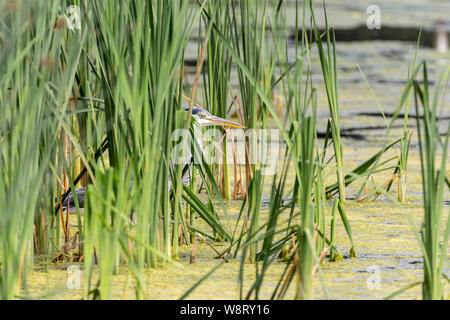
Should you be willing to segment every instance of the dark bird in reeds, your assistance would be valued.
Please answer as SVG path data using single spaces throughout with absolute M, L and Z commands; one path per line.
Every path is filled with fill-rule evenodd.
M 208 126 L 219 126 L 237 128 L 245 128 L 244 126 L 238 123 L 215 116 L 206 110 L 195 105 L 192 109 L 192 116 L 196 121 L 194 125 L 197 124 L 203 127 Z M 193 162 L 192 159 L 193 156 L 190 152 L 190 148 L 188 148 L 189 155 L 185 157 L 186 161 L 183 165 L 183 174 L 182 181 L 185 185 L 189 184 L 191 175 Z M 72 192 L 70 190 L 62 196 L 62 201 L 61 201 L 63 210 L 66 210 L 68 206 L 70 211 L 75 209 L 75 200 Z M 85 195 L 87 188 L 83 187 L 75 190 L 76 197 L 78 201 L 79 208 L 84 208 L 85 202 Z M 168 184 L 169 188 L 169 193 L 172 193 L 173 186 L 170 175 Z M 200 139 L 197 139 L 198 145 L 202 150 L 202 144 Z M 59 209 L 60 205 L 57 201 L 56 208 L 57 213 Z M 129 188 L 132 189 L 133 182 L 131 179 Z M 188 111 L 190 107 L 184 107 L 183 110 Z M 170 165 L 173 168 L 172 162 Z

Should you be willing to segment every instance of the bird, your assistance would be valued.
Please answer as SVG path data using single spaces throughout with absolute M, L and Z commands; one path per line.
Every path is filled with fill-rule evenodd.
M 245 129 L 245 126 L 236 122 L 212 115 L 209 111 L 197 106 L 192 106 L 192 116 L 195 120 L 194 127 L 198 125 L 202 127 L 211 126 L 221 126 L 227 128 L 236 128 Z M 188 156 L 184 157 L 182 182 L 186 185 L 189 184 L 192 171 L 193 161 L 192 162 L 193 156 L 189 149 Z M 71 211 L 75 210 L 75 200 L 72 192 L 69 192 L 65 199 L 63 196 L 62 203 L 62 209 Z M 85 203 L 85 195 L 87 187 L 74 189 L 78 203 L 80 209 L 84 209 Z M 172 193 L 173 189 L 170 174 L 168 183 L 169 187 L 169 193 Z M 203 150 L 202 146 L 202 142 L 197 136 L 196 139 L 201 150 Z M 131 190 L 133 184 L 133 180 L 130 181 L 129 189 Z M 56 212 L 58 211 L 60 206 L 58 202 L 54 205 L 57 207 Z M 183 107 L 182 110 L 189 111 L 190 107 Z M 173 168 L 173 164 L 170 160 L 170 167 Z M 194 132 L 198 132 L 196 129 Z

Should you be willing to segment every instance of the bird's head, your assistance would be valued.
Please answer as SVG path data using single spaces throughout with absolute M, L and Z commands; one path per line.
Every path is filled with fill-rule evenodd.
M 192 111 L 192 116 L 193 116 L 199 125 L 204 126 L 214 126 L 219 125 L 225 127 L 240 128 L 244 128 L 246 127 L 236 122 L 230 121 L 213 115 L 209 112 L 206 110 L 199 107 L 193 106 Z M 185 107 L 183 109 L 188 112 L 189 108 L 190 107 Z

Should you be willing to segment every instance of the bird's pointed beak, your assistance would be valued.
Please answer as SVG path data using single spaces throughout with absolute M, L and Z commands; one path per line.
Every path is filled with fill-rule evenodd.
M 225 127 L 240 128 L 244 129 L 246 127 L 236 122 L 235 122 L 218 117 L 212 115 L 201 119 L 206 122 L 207 125 L 220 125 Z

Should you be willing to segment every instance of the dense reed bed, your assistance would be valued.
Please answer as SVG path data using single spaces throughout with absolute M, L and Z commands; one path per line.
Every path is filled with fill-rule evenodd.
M 387 144 L 352 170 L 346 170 L 340 123 L 338 61 L 334 31 L 328 24 L 324 2 L 325 32 L 321 32 L 312 0 L 295 3 L 295 28 L 303 31 L 290 38 L 286 21 L 288 8 L 285 1 L 230 0 L 218 1 L 145 0 L 123 1 L 67 1 L 63 3 L 33 0 L 0 1 L 0 297 L 5 300 L 26 297 L 27 275 L 37 262 L 44 264 L 47 272 L 64 263 L 73 263 L 83 268 L 83 299 L 110 299 L 113 281 L 120 268 L 125 268 L 133 279 L 136 299 L 145 299 L 147 288 L 143 276 L 146 270 L 178 263 L 179 246 L 192 246 L 194 263 L 196 243 L 225 243 L 225 250 L 215 252 L 221 261 L 180 298 L 186 298 L 201 283 L 231 259 L 239 260 L 239 298 L 257 300 L 267 271 L 275 262 L 284 261 L 285 267 L 272 293 L 272 299 L 286 299 L 288 290 L 294 290 L 296 299 L 313 299 L 313 281 L 320 281 L 326 294 L 322 263 L 342 261 L 344 255 L 357 260 L 357 246 L 346 211 L 347 187 L 353 183 L 361 186 L 355 198 L 359 202 L 373 201 L 381 194 L 408 214 L 402 204 L 407 201 L 408 157 L 413 133 L 407 124 L 411 105 L 415 106 L 418 137 L 422 165 L 424 221 L 422 231 L 410 224 L 423 252 L 424 278 L 422 282 L 424 299 L 441 299 L 445 297 L 443 286 L 450 222 L 442 202 L 450 185 L 446 176 L 449 129 L 440 136 L 436 118 L 441 107 L 450 72 L 447 66 L 438 80 L 432 97 L 425 62 L 417 62 L 417 51 L 410 65 L 405 88 L 392 121 L 386 124 Z M 276 162 L 277 172 L 267 173 L 267 135 L 244 135 L 244 164 L 236 164 L 237 151 L 225 128 L 219 128 L 218 144 L 223 152 L 212 152 L 218 162 L 209 162 L 195 141 L 198 127 L 193 112 L 195 105 L 201 105 L 215 116 L 227 119 L 233 112 L 246 129 L 267 133 L 269 117 L 273 119 L 283 148 L 284 158 Z M 318 138 L 318 94 L 312 79 L 312 55 L 319 57 L 329 114 L 324 140 Z M 194 83 L 186 82 L 184 61 L 189 39 L 196 36 L 199 41 Z M 231 198 L 242 201 L 237 220 L 228 216 L 226 202 Z M 401 110 L 405 113 L 402 136 L 393 136 L 390 129 Z M 262 217 L 263 190 L 269 183 L 271 187 L 268 215 Z M 371 179 L 379 172 L 392 172 L 392 177 L 381 187 Z M 351 243 L 348 255 L 340 252 L 337 245 L 341 240 Z M 336 224 L 343 225 L 347 239 L 337 239 Z M 256 270 L 250 285 L 244 275 L 248 267 Z M 85 199 L 78 199 L 74 190 L 86 186 Z M 290 169 L 295 173 L 293 186 L 285 184 Z M 399 155 L 386 160 L 386 151 L 397 148 Z M 230 83 L 234 71 L 238 80 L 238 89 L 232 89 Z M 71 190 L 75 209 L 70 213 L 67 205 Z M 395 181 L 399 186 L 397 200 L 390 189 Z M 174 161 L 181 144 L 184 153 L 181 161 Z M 284 109 L 276 106 L 276 98 L 283 100 Z M 200 161 L 191 161 L 190 154 L 196 154 Z M 184 128 L 188 135 L 173 134 Z M 293 44 L 294 58 L 287 48 Z M 367 194 L 368 185 L 377 192 Z M 232 156 L 235 163 L 225 161 Z M 182 183 L 187 175 L 190 183 Z

